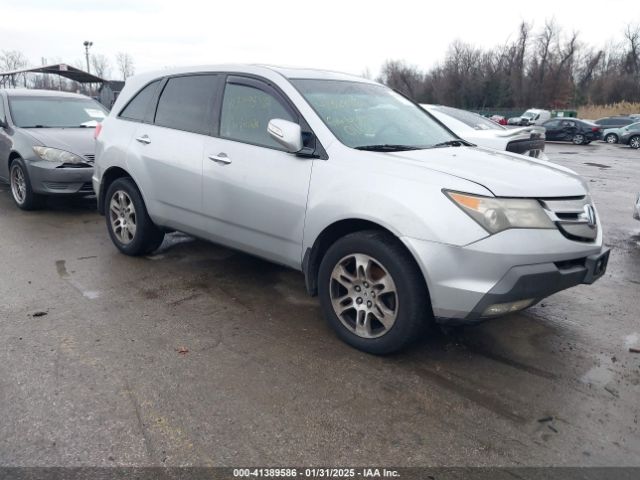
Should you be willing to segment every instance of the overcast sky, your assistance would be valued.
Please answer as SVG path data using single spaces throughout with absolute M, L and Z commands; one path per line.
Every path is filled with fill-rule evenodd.
M 133 55 L 137 73 L 179 65 L 224 63 L 262 63 L 323 68 L 361 74 L 367 69 L 375 76 L 386 59 L 402 59 L 425 70 L 441 60 L 450 42 L 456 39 L 487 47 L 502 43 L 515 36 L 519 22 L 525 20 L 539 27 L 552 16 L 566 32 L 578 30 L 582 41 L 597 46 L 620 40 L 627 22 L 640 23 L 640 8 L 633 7 L 638 0 L 608 0 L 604 2 L 546 0 L 510 1 L 420 1 L 393 0 L 389 1 L 311 0 L 304 1 L 258 0 L 197 1 L 187 0 L 0 0 L 0 50 L 21 50 L 35 66 L 43 56 L 51 63 L 60 61 L 75 64 L 83 59 L 83 40 L 93 40 L 92 52 L 108 55 L 113 63 L 116 52 L 124 51 Z M 118 76 L 114 67 L 112 77 Z

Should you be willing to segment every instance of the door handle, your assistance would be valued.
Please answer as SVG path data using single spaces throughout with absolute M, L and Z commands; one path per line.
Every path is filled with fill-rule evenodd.
M 231 160 L 227 157 L 226 153 L 220 153 L 217 155 L 209 155 L 208 158 L 213 161 L 222 165 L 227 165 L 231 163 Z
M 143 144 L 150 144 L 151 142 L 150 138 L 146 134 L 136 138 L 136 142 L 137 141 Z

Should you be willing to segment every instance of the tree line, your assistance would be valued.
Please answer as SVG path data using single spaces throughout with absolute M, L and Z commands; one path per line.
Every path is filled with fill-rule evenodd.
M 582 41 L 578 32 L 564 33 L 554 20 L 547 20 L 543 27 L 536 30 L 530 23 L 521 22 L 515 39 L 490 49 L 479 48 L 457 39 L 450 45 L 442 61 L 427 71 L 423 71 L 402 61 L 390 60 L 383 65 L 378 80 L 420 102 L 449 105 L 467 109 L 501 109 L 534 107 L 551 108 L 568 108 L 591 104 L 604 105 L 623 101 L 640 102 L 640 25 L 627 25 L 618 42 L 611 42 L 602 48 L 596 48 Z

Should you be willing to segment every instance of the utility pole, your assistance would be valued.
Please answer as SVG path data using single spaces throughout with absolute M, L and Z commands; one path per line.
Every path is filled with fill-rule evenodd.
M 90 68 L 89 53 L 89 49 L 93 44 L 93 42 L 89 41 L 84 41 L 83 46 L 84 44 L 85 49 L 85 53 L 87 69 L 87 72 L 90 73 Z

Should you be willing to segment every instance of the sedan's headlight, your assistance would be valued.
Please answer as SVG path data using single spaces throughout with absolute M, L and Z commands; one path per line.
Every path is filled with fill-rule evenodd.
M 493 234 L 511 228 L 552 229 L 557 228 L 545 212 L 539 202 L 533 199 L 501 198 L 488 197 L 445 191 L 446 195 L 467 214 L 489 232 Z
M 77 155 L 70 152 L 49 147 L 38 146 L 34 146 L 33 149 L 40 158 L 47 161 L 66 164 L 84 164 L 88 162 L 85 159 Z

